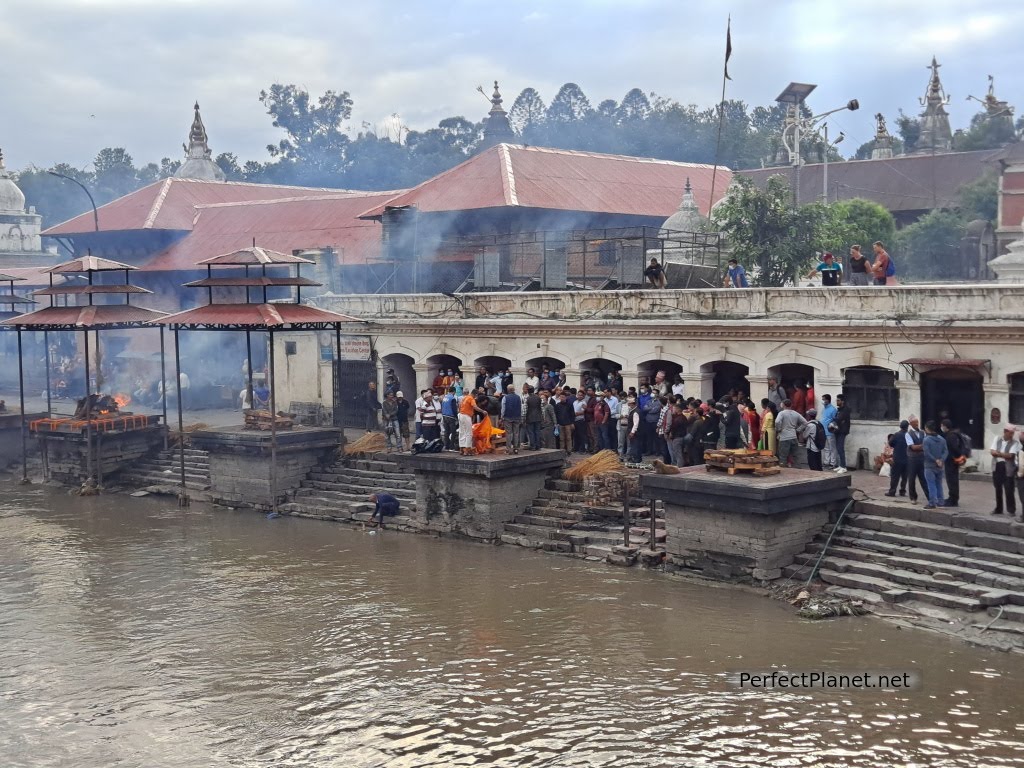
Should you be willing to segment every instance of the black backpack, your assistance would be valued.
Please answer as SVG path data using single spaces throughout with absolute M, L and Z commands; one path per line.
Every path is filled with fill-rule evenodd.
M 815 426 L 814 443 L 819 450 L 821 450 L 825 448 L 827 441 L 827 437 L 823 425 L 818 421 L 816 420 L 812 422 Z

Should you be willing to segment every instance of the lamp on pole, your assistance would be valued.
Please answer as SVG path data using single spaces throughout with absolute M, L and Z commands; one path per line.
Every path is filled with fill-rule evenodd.
M 830 149 L 843 141 L 846 135 L 842 132 L 831 142 L 829 142 L 828 133 L 828 126 L 827 122 L 823 125 L 824 143 L 823 166 L 823 202 L 827 204 L 829 202 L 828 197 L 828 171 L 829 153 Z
M 52 170 L 47 170 L 48 174 L 70 181 L 79 186 L 87 195 L 92 207 L 94 222 L 94 230 L 99 233 L 98 213 L 93 196 L 87 187 L 81 182 L 74 178 Z
M 837 112 L 847 110 L 854 111 L 859 109 L 859 100 L 851 99 L 846 105 L 809 117 L 803 117 L 802 112 L 805 99 L 817 86 L 813 84 L 799 83 L 793 82 L 777 97 L 776 102 L 788 105 L 788 111 L 782 136 L 782 141 L 789 154 L 789 160 L 794 169 L 793 203 L 795 208 L 799 201 L 800 168 L 802 164 L 801 149 L 801 142 L 803 135 L 813 131 L 816 126 L 825 118 Z

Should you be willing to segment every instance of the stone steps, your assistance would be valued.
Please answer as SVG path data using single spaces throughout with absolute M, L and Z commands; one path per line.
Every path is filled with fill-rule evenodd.
M 168 488 L 180 486 L 181 480 L 181 469 L 179 448 L 170 448 L 153 456 L 141 460 L 121 473 L 121 480 L 129 485 L 138 487 L 157 486 Z M 185 488 L 194 491 L 207 491 L 210 487 L 209 457 L 207 452 L 197 449 L 185 448 Z
M 414 475 L 401 469 L 394 461 L 382 457 L 387 454 L 378 454 L 370 459 L 345 459 L 325 468 L 310 472 L 294 494 L 292 501 L 282 507 L 289 514 L 339 520 L 368 520 L 373 507 L 368 498 L 373 492 L 387 492 L 399 500 L 403 511 L 415 510 L 416 492 Z M 387 525 L 403 527 L 394 521 L 407 517 L 402 515 L 388 520 Z
M 1024 533 L 1024 526 L 1011 520 L 970 515 L 954 509 L 925 510 L 921 507 L 858 502 L 855 513 L 848 515 L 834 535 L 820 565 L 819 578 L 841 594 L 873 594 L 890 603 L 908 603 L 912 610 L 917 602 L 966 612 L 992 607 L 1003 607 L 1007 621 L 1024 620 Z M 788 576 L 805 576 L 821 555 L 832 526 L 828 526 L 783 572 Z
M 979 548 L 951 547 L 951 551 L 943 551 L 917 546 L 915 542 L 922 540 L 903 540 L 896 535 L 892 535 L 895 541 L 880 540 L 871 538 L 867 535 L 874 532 L 852 529 L 858 535 L 848 535 L 838 534 L 832 538 L 832 547 L 840 546 L 857 549 L 863 554 L 874 552 L 900 557 L 904 557 L 927 561 L 933 566 L 949 564 L 990 571 L 992 573 L 1024 580 L 1024 556 Z M 824 543 L 825 536 L 821 535 L 818 541 L 808 546 L 808 552 L 819 552 Z
M 842 547 L 830 550 L 822 560 L 820 568 L 843 573 L 855 573 L 882 578 L 911 587 L 970 596 L 976 596 L 997 590 L 1020 592 L 1024 602 L 1024 583 L 1017 579 L 996 575 L 986 571 L 945 564 L 941 566 L 929 561 L 887 556 L 875 557 L 860 550 Z M 794 562 L 812 566 L 819 556 L 814 553 L 800 553 Z

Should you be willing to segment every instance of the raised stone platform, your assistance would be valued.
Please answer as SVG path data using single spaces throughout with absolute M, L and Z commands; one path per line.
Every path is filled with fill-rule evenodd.
M 210 497 L 214 502 L 234 506 L 247 506 L 269 510 L 275 503 L 271 480 L 271 435 L 269 431 L 246 430 L 241 425 L 194 432 L 190 434 L 192 447 L 209 452 Z M 276 499 L 278 503 L 287 500 L 311 471 L 333 461 L 336 449 L 345 442 L 342 430 L 334 428 L 297 427 L 276 433 Z
M 88 479 L 92 475 L 101 487 L 106 479 L 116 475 L 144 457 L 151 455 L 164 446 L 165 428 L 160 424 L 152 424 L 141 428 L 120 432 L 94 432 L 90 435 L 77 432 L 36 433 L 32 439 L 38 442 L 42 460 L 44 476 L 60 482 L 77 485 Z M 88 450 L 89 438 L 92 442 L 92 452 Z
M 14 463 L 20 463 L 22 456 L 21 429 L 21 417 L 19 412 L 8 410 L 0 414 L 0 468 L 6 467 Z M 30 412 L 25 415 L 25 429 L 28 430 L 28 422 L 45 416 L 47 414 Z M 37 446 L 33 440 L 27 439 L 27 450 L 30 455 L 34 455 L 37 451 Z
M 422 529 L 442 534 L 464 536 L 475 539 L 496 540 L 501 536 L 503 526 L 528 509 L 544 485 L 549 474 L 562 468 L 565 454 L 557 450 L 539 450 L 513 455 L 495 454 L 467 457 L 454 454 L 401 454 L 395 457 L 400 466 L 413 470 L 416 478 L 416 510 L 413 517 Z
M 746 580 L 767 580 L 780 577 L 782 567 L 790 564 L 829 520 L 829 510 L 846 504 L 850 496 L 850 476 L 795 469 L 784 469 L 777 475 L 762 477 L 746 474 L 729 475 L 694 466 L 676 475 L 643 475 L 641 483 L 642 496 L 663 500 L 667 535 L 666 548 L 670 556 L 680 564 L 714 578 Z

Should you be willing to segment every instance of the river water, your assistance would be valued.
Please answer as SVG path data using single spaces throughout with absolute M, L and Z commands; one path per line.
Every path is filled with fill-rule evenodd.
M 1024 669 L 1019 657 L 981 650 L 939 636 L 891 627 L 875 619 L 802 622 L 784 605 L 743 591 L 701 586 L 664 576 L 534 553 L 389 532 L 377 536 L 332 524 L 197 507 L 185 512 L 162 500 L 116 497 L 74 499 L 53 490 L 4 483 L 0 517 L 0 758 L 2 766 L 145 766 L 598 766 L 1024 766 Z M 777 668 L 820 670 L 909 670 L 920 674 L 920 686 L 909 691 L 743 690 L 729 679 L 734 672 Z

